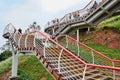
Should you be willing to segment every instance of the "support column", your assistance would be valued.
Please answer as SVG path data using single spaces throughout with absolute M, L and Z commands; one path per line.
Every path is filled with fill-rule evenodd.
M 12 51 L 12 77 L 11 75 L 10 80 L 12 80 L 16 78 L 17 76 L 18 78 L 17 74 L 18 64 L 18 51 L 15 55 L 15 53 L 14 47 L 11 42 L 9 43 L 11 43 Z
M 63 48 L 60 52 L 58 60 L 58 68 L 59 74 L 61 72 L 60 69 L 60 65 L 61 57 L 63 52 Z
M 17 77 L 17 73 L 18 65 L 18 52 L 15 54 L 13 54 L 12 59 L 12 77 Z
M 77 42 L 79 42 L 79 28 L 77 31 Z
M 53 32 L 54 35 L 54 29 L 52 30 Z
M 87 34 L 90 33 L 90 27 L 88 27 Z
M 80 56 L 80 53 L 79 55 L 80 51 L 79 44 L 78 45 L 79 41 L 79 28 L 77 31 L 77 42 L 78 52 L 78 56 Z

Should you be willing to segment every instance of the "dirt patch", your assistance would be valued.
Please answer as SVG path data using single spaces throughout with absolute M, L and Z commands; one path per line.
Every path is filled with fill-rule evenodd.
M 45 79 L 47 78 L 43 77 L 39 80 L 47 80 Z
M 10 69 L 9 71 L 3 72 L 0 77 L 0 80 L 6 80 L 10 77 L 11 71 Z
M 114 29 L 108 29 L 110 28 L 106 29 L 102 29 L 96 32 L 93 32 L 86 34 L 86 32 L 81 32 L 80 35 L 80 41 L 84 42 L 85 43 L 93 42 L 95 44 L 100 44 L 108 46 L 110 48 L 116 49 L 120 49 L 120 33 Z
M 0 74 L 0 80 L 6 80 L 10 77 L 11 73 L 11 69 L 7 71 Z M 30 55 L 26 56 L 25 56 L 19 59 L 19 64 L 17 65 L 19 65 L 31 56 L 28 56 Z M 43 78 L 42 80 L 44 80 Z
M 120 49 L 120 33 L 113 29 L 105 29 L 101 30 L 97 32 L 95 32 L 97 33 L 92 35 L 93 39 L 93 42 L 96 44 L 100 44 L 108 46 L 110 48 L 116 49 Z

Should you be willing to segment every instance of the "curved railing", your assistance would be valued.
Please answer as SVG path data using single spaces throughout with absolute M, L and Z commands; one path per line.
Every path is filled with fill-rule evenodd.
M 52 33 L 53 35 L 53 36 L 59 33 L 59 31 L 60 31 L 68 25 L 76 22 L 85 21 L 86 18 L 94 12 L 92 11 L 94 11 L 100 6 L 104 3 L 108 1 L 109 0 L 100 0 L 99 2 L 95 2 L 95 0 L 91 0 L 87 5 L 87 7 L 86 5 L 83 9 L 70 13 L 66 14 L 63 18 L 61 18 L 57 24 L 56 23 L 52 29 L 53 30 L 49 32 L 54 32 Z
M 60 44 L 65 47 L 69 50 L 72 51 L 72 52 L 83 60 L 87 62 L 88 63 L 90 63 L 98 65 L 102 65 L 114 67 L 120 67 L 120 60 L 114 60 L 110 58 L 95 50 L 80 42 L 79 42 L 73 38 L 67 35 L 59 35 L 61 36 L 57 36 L 55 40 Z
M 44 63 L 42 64 L 46 64 L 46 66 L 50 72 L 54 75 L 55 72 L 59 74 L 65 79 L 68 79 L 74 76 L 81 75 L 83 75 L 78 78 L 83 80 L 87 78 L 86 76 L 88 75 L 86 75 L 92 68 L 92 70 L 96 70 L 97 72 L 102 73 L 101 75 L 109 76 L 113 78 L 113 79 L 117 79 L 120 78 L 120 68 L 118 67 L 112 67 L 108 65 L 99 65 L 88 63 L 86 63 L 86 62 L 75 55 L 70 51 L 65 48 L 61 45 L 56 42 L 52 39 L 46 34 L 42 32 L 35 30 L 35 31 L 28 34 L 20 34 L 16 32 L 17 33 L 11 34 L 11 35 L 9 39 L 14 41 L 11 43 L 15 43 L 12 45 L 17 45 L 16 48 L 20 51 L 25 52 L 29 51 L 28 52 L 32 50 L 38 57 Z M 76 70 L 73 72 L 71 73 L 69 69 Z M 73 66 L 81 66 L 81 68 L 75 67 Z M 76 71 L 77 68 L 79 70 L 77 71 Z M 72 68 L 68 67 L 71 66 Z M 44 57 L 43 58 L 43 59 L 40 58 Z M 49 67 L 53 66 L 52 67 L 52 68 Z M 93 77 L 88 77 L 91 78 Z M 106 58 L 105 60 L 107 60 Z M 93 74 L 95 74 L 94 72 Z M 48 62 L 50 63 L 47 63 Z M 55 76 L 56 78 L 56 75 Z

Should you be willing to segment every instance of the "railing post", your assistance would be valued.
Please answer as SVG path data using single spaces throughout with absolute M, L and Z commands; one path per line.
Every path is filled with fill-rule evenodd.
M 66 48 L 68 48 L 68 38 L 66 34 Z
M 14 33 L 14 37 L 13 38 L 16 44 L 15 35 L 16 37 L 16 33 Z
M 80 48 L 78 43 L 77 41 L 78 52 L 78 56 L 80 56 L 79 52 L 80 54 Z
M 34 33 L 34 40 L 33 44 L 34 42 L 34 47 L 36 47 L 35 41 L 36 35 L 36 33 Z
M 29 33 L 28 35 L 27 33 L 25 40 L 25 48 L 27 48 L 27 41 Z
M 87 66 L 86 64 L 83 72 L 83 76 L 82 80 L 85 80 L 85 75 L 87 67 Z
M 16 54 L 15 55 L 14 45 L 13 47 L 12 42 L 10 42 L 12 50 L 12 74 L 11 79 L 14 78 L 18 77 L 17 76 L 18 63 L 18 50 Z
M 115 80 L 115 70 L 113 70 L 113 80 Z M 114 68 L 115 66 L 114 61 L 112 61 L 112 64 Z
M 55 41 L 58 43 L 58 39 L 57 37 Z
M 60 74 L 60 59 L 63 52 L 63 48 L 60 52 L 60 54 L 58 60 L 58 70 Z
M 46 51 L 45 53 L 47 44 L 48 39 L 46 39 L 44 45 L 43 53 L 44 57 L 45 59 L 46 57 Z
M 44 43 L 44 38 L 42 36 L 42 41 L 41 41 L 43 45 Z
M 20 41 L 22 37 L 22 35 L 20 35 L 18 43 L 18 47 L 20 48 Z
M 92 50 L 91 49 L 92 59 L 93 65 L 94 63 L 94 55 Z
M 58 38 L 57 38 L 54 40 L 58 43 L 59 43 L 58 40 Z M 57 48 L 58 48 L 57 44 L 56 47 Z

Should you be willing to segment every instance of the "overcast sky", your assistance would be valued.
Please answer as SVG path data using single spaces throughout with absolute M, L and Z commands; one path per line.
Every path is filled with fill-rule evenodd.
M 27 27 L 27 26 L 31 24 L 35 21 L 40 25 L 43 30 L 45 25 L 48 21 L 49 21 L 55 18 L 60 18 L 64 16 L 66 14 L 70 12 L 78 10 L 83 8 L 90 0 L 0 0 L 0 30 L 1 28 L 0 33 L 0 47 L 5 43 L 5 39 L 2 37 L 3 31 L 5 27 L 8 23 L 12 23 L 16 28 L 22 28 L 24 31 Z

